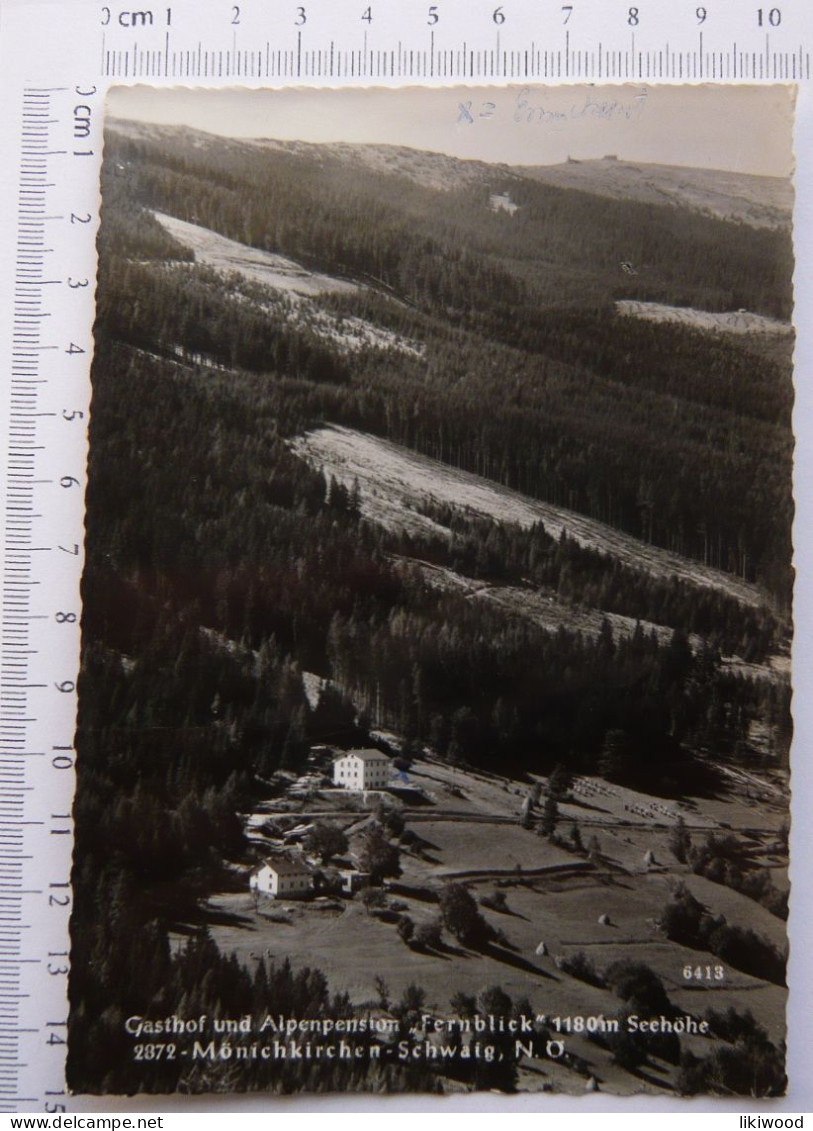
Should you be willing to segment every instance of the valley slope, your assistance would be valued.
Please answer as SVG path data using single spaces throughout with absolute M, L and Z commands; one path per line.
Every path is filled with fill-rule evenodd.
M 791 571 L 792 335 L 754 332 L 791 319 L 790 245 L 779 193 L 700 171 L 661 203 L 670 174 L 626 169 L 580 182 L 401 148 L 244 141 L 172 127 L 114 121 L 106 134 L 90 450 L 79 710 L 69 1073 L 71 1088 L 116 1093 L 233 1088 L 233 1065 L 141 1064 L 122 1054 L 121 1019 L 194 1000 L 196 1014 L 241 1016 L 258 1008 L 325 1019 L 401 1008 L 381 993 L 381 976 L 405 993 L 424 975 L 440 1012 L 469 1010 L 447 983 L 454 968 L 476 1011 L 498 986 L 587 1015 L 634 1008 L 615 988 L 622 952 L 645 963 L 676 1005 L 701 1015 L 683 968 L 726 967 L 721 1003 L 746 990 L 755 1016 L 716 1019 L 715 1037 L 668 1046 L 574 1043 L 576 1058 L 560 1072 L 531 1063 L 520 1086 L 582 1087 L 592 1065 L 612 1089 L 639 1087 L 644 1068 L 661 1088 L 716 1090 L 720 1058 L 734 1058 L 762 1095 L 781 1088 L 786 839 Z M 306 824 L 341 822 L 352 871 L 369 842 L 398 863 L 405 891 L 354 897 L 320 897 L 292 911 L 251 907 L 247 878 L 263 855 L 304 846 Z M 386 748 L 414 773 L 418 787 L 359 801 L 326 784 L 332 752 Z M 252 1089 L 347 1089 L 343 1066 L 282 1064 L 248 1069 L 239 1084 Z M 360 1069 L 352 1087 L 432 1091 L 442 1078 L 431 1066 Z M 495 931 L 476 937 L 434 909 L 457 883 Z M 429 928 L 427 948 L 409 946 L 401 914 Z M 514 1085 L 476 1072 L 455 1082 L 464 1088 Z M 544 943 L 588 977 L 574 975 L 537 949 Z M 710 329 L 746 313 L 738 334 Z

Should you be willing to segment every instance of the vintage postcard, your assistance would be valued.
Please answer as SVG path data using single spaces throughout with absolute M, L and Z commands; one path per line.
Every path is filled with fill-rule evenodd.
M 792 599 L 792 89 L 787 87 L 520 87 L 317 91 L 118 89 L 110 92 L 103 166 L 79 711 L 68 1083 L 76 1093 L 513 1092 L 782 1096 L 785 1082 Z

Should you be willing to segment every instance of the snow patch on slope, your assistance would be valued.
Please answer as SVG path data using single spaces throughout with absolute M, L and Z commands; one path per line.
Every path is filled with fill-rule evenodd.
M 711 312 L 688 307 L 679 307 L 653 302 L 645 302 L 634 300 L 618 300 L 615 306 L 620 315 L 653 322 L 678 324 L 705 331 L 727 332 L 737 334 L 762 334 L 789 335 L 794 329 L 790 323 L 742 310 L 734 312 Z
M 285 293 L 294 297 L 312 297 L 330 293 L 354 293 L 361 289 L 357 284 L 308 270 L 291 259 L 251 247 L 223 236 L 211 230 L 156 211 L 155 217 L 170 235 L 194 252 L 196 262 L 222 272 L 236 272 L 246 279 Z
M 267 310 L 297 329 L 305 329 L 342 351 L 352 353 L 371 348 L 393 349 L 419 358 L 424 352 L 424 345 L 355 316 L 335 315 L 320 308 L 314 300 L 326 294 L 351 294 L 366 289 L 362 285 L 321 273 L 310 271 L 291 259 L 242 244 L 201 226 L 156 211 L 155 217 L 172 237 L 194 252 L 196 263 L 216 271 L 225 277 L 236 275 L 252 284 L 259 284 L 268 294 Z
M 651 545 L 580 514 L 523 495 L 507 487 L 451 467 L 380 438 L 336 425 L 303 434 L 291 442 L 292 451 L 350 489 L 358 479 L 363 517 L 388 529 L 416 534 L 445 532 L 443 528 L 413 508 L 427 499 L 438 505 L 449 504 L 476 515 L 504 523 L 515 523 L 526 528 L 541 522 L 549 535 L 557 539 L 563 531 L 577 543 L 609 555 L 628 567 L 662 578 L 673 578 L 723 592 L 748 606 L 757 607 L 765 603 L 759 588 L 734 576 Z

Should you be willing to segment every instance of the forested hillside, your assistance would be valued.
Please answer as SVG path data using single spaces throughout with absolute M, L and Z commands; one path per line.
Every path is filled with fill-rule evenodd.
M 789 229 L 791 217 L 793 190 L 789 181 L 781 178 L 729 172 L 716 169 L 696 169 L 679 166 L 639 164 L 606 156 L 597 160 L 569 160 L 562 165 L 522 167 L 518 172 L 543 182 L 565 188 L 573 188 L 616 199 L 632 199 L 653 204 L 670 204 L 680 209 L 689 209 L 708 216 L 745 223 L 753 227 Z
M 556 763 L 676 792 L 717 761 L 784 763 L 789 739 L 789 689 L 785 681 L 749 678 L 724 667 L 720 653 L 758 660 L 788 649 L 790 589 L 791 347 L 617 318 L 612 305 L 619 297 L 790 316 L 790 264 L 787 232 L 753 229 L 645 202 L 611 200 L 511 176 L 516 216 L 492 212 L 489 195 L 506 187 L 501 177 L 441 192 L 393 172 L 360 172 L 331 151 L 276 149 L 171 130 L 113 128 L 106 140 L 91 434 L 78 751 L 70 1083 L 87 1091 L 234 1086 L 222 1065 L 201 1083 L 177 1063 L 150 1075 L 120 1054 L 122 1016 L 173 1007 L 182 993 L 191 1011 L 248 1008 L 270 979 L 294 1014 L 327 1016 L 339 1009 L 318 975 L 258 970 L 259 988 L 200 940 L 171 957 L 167 931 L 197 936 L 205 921 L 197 899 L 229 863 L 247 859 L 239 814 L 281 768 L 302 769 L 310 742 L 367 742 L 371 722 L 397 730 L 409 747 L 484 769 L 548 772 Z M 426 506 L 439 536 L 409 540 L 364 520 L 358 494 L 294 455 L 292 439 L 329 422 L 365 430 L 753 582 L 763 597 L 757 608 L 683 582 L 654 579 L 535 527 L 528 531 Z M 475 577 L 552 588 L 561 598 L 667 626 L 667 640 L 639 630 L 626 639 L 544 629 L 428 585 L 398 561 L 416 556 Z M 155 217 L 157 211 L 356 284 L 355 291 L 306 298 L 206 268 Z M 253 1072 L 245 1087 L 336 1087 L 337 1073 L 270 1066 Z M 433 1073 L 392 1067 L 385 1080 L 350 1074 L 345 1087 L 431 1087 Z M 331 689 L 315 709 L 304 694 L 302 671 L 329 679 Z M 341 328 L 374 326 L 368 348 L 351 347 Z M 752 743 L 755 722 L 771 734 L 768 753 Z

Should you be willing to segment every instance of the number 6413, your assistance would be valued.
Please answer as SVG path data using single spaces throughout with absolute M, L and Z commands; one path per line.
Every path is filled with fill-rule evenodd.
M 722 981 L 725 977 L 725 968 L 721 965 L 696 965 L 688 964 L 683 967 L 683 979 L 697 981 Z

